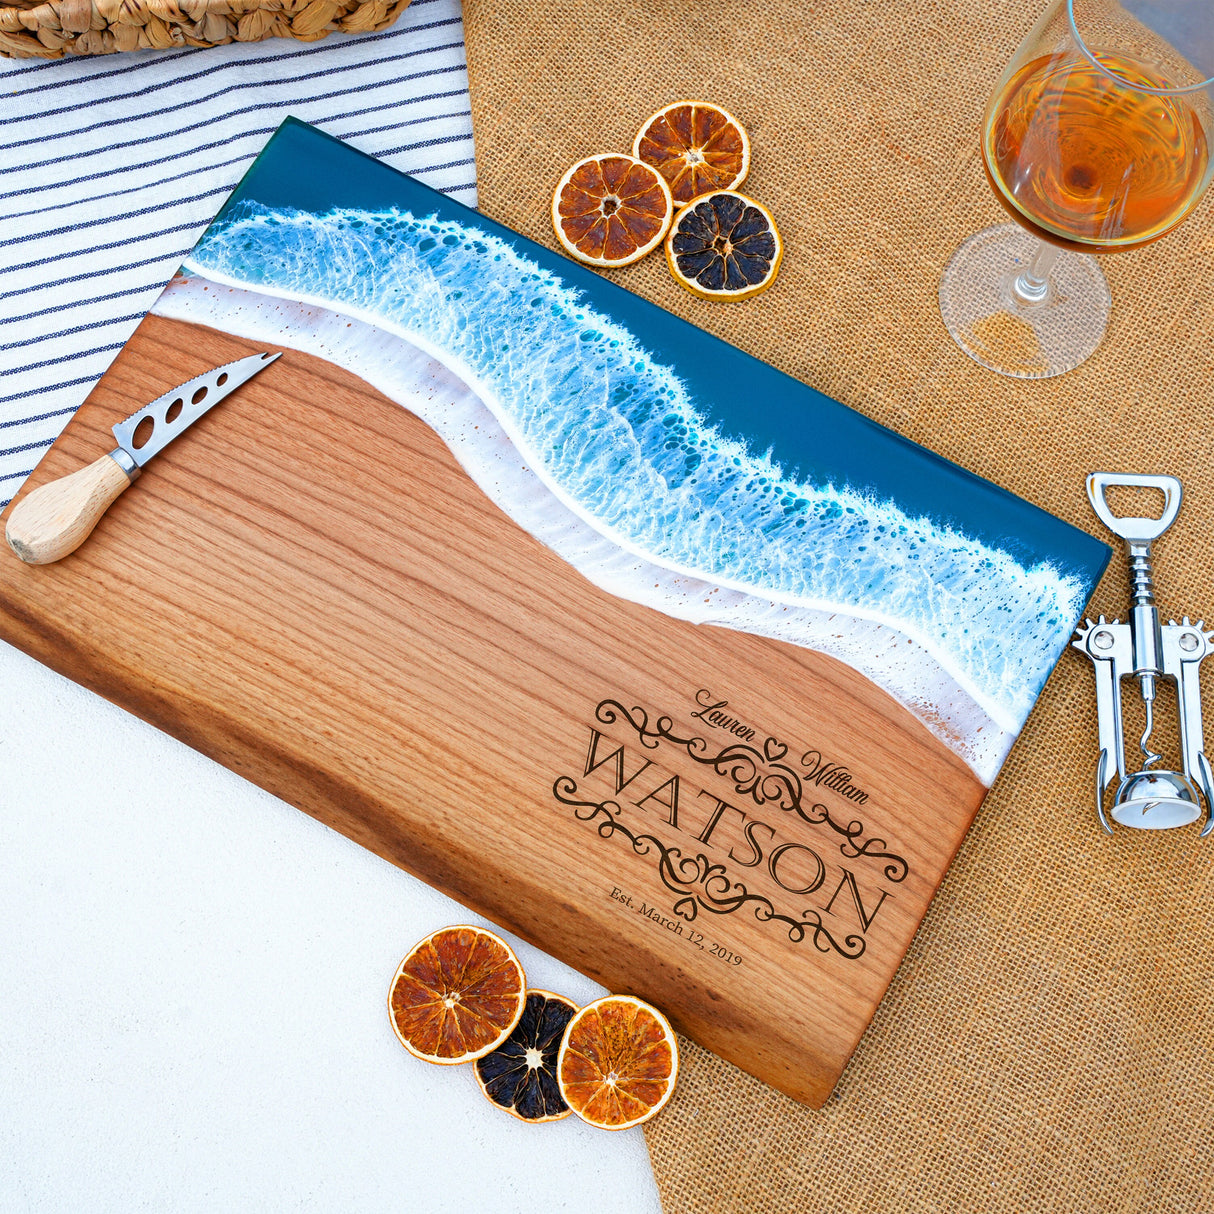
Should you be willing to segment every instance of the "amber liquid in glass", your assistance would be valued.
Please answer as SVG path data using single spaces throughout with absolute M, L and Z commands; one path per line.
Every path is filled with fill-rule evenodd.
M 1035 58 L 1016 73 L 993 103 L 983 148 L 985 169 L 997 196 L 1018 222 L 1046 241 L 1091 252 L 1109 252 L 1153 241 L 1179 223 L 1198 200 L 1207 180 L 1208 146 L 1201 120 L 1184 97 L 1168 97 L 1134 91 L 1093 66 L 1086 58 L 1076 54 Z M 1095 57 L 1115 75 L 1130 83 L 1159 88 L 1175 87 L 1156 72 L 1121 55 L 1101 52 Z

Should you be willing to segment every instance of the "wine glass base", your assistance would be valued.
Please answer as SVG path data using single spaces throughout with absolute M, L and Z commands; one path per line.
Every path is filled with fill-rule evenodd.
M 1005 375 L 1022 378 L 1047 378 L 1070 371 L 1086 360 L 1102 341 L 1111 310 L 1111 295 L 1103 272 L 1092 255 L 1062 252 L 1048 277 L 1049 288 L 1040 303 L 1026 303 L 1016 295 L 1013 284 L 1028 268 L 1041 242 L 1013 222 L 981 231 L 960 246 L 946 268 L 939 290 L 940 313 L 949 332 L 965 354 L 989 369 Z

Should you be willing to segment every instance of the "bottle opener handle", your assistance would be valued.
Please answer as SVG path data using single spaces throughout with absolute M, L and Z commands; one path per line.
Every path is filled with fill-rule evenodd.
M 1178 479 L 1168 475 L 1096 473 L 1089 474 L 1086 481 L 1087 493 L 1092 507 L 1103 524 L 1112 532 L 1127 541 L 1149 543 L 1163 534 L 1176 519 L 1182 502 L 1182 485 Z M 1106 497 L 1107 489 L 1112 486 L 1157 489 L 1165 494 L 1165 503 L 1162 515 L 1157 519 L 1141 517 L 1120 517 L 1113 514 Z

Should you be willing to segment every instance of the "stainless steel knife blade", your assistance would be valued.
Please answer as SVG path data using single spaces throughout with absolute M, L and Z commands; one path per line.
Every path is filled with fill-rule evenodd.
M 140 468 L 215 405 L 282 355 L 267 352 L 250 356 L 213 369 L 172 389 L 111 428 L 120 448 Z

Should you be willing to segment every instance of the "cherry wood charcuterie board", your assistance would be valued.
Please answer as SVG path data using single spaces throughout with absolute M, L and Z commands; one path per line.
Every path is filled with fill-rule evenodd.
M 182 740 L 613 989 L 650 999 L 686 1034 L 798 1100 L 817 1107 L 826 1100 L 881 998 L 985 793 L 985 780 L 923 717 L 848 663 L 800 644 L 676 617 L 602 588 L 495 504 L 431 425 L 331 358 L 167 314 L 150 314 L 30 479 L 24 492 L 90 462 L 113 445 L 108 428 L 173 384 L 268 347 L 285 354 L 158 456 L 79 550 L 57 564 L 30 568 L 6 552 L 0 563 L 0 637 Z M 425 407 L 443 406 L 452 381 L 435 372 Z
M 38 659 L 230 767 L 617 991 L 635 992 L 668 1011 L 677 1027 L 802 1101 L 821 1103 L 859 1039 L 985 789 L 902 707 L 840 662 L 786 644 L 672 619 L 601 592 L 493 507 L 425 423 L 329 363 L 287 350 L 279 374 L 258 376 L 154 461 L 76 553 L 54 566 L 27 567 L 6 552 L 0 567 L 0 634 Z M 758 851 L 792 843 L 813 847 L 830 870 L 811 903 L 828 903 L 848 871 L 871 922 L 865 931 L 850 883 L 822 918 L 838 938 L 859 933 L 866 948 L 857 962 L 742 913 L 680 920 L 654 863 L 623 837 L 605 839 L 552 791 L 562 776 L 593 797 L 628 804 L 626 825 L 639 835 L 652 825 L 688 855 L 751 857 L 740 813 L 727 812 L 704 844 L 696 843 L 721 801 L 746 811 Z M 624 710 L 671 716 L 673 733 L 722 749 L 734 737 L 692 718 L 704 689 L 763 735 L 830 755 L 869 755 L 862 769 L 873 809 L 835 811 L 865 818 L 866 837 L 890 840 L 910 869 L 897 884 L 883 876 L 888 859 L 844 859 L 827 828 L 738 795 L 731 781 L 666 741 L 647 749 Z M 184 378 L 256 351 L 255 344 L 221 333 L 180 333 L 180 323 L 150 316 L 28 482 L 30 487 L 75 470 L 112 444 L 108 427 L 163 390 L 166 361 Z M 896 793 L 930 809 L 919 821 L 893 822 L 878 809 Z M 789 851 L 773 870 L 789 885 L 804 886 L 817 873 Z M 754 893 L 781 895 L 769 864 L 738 868 Z M 672 777 L 680 777 L 677 831 L 669 825 Z M 728 951 L 718 957 L 693 945 L 692 930 Z M 805 712 L 843 702 L 847 711 Z M 628 785 L 617 794 L 617 761 Z

